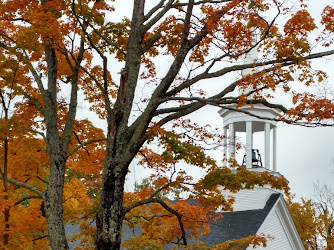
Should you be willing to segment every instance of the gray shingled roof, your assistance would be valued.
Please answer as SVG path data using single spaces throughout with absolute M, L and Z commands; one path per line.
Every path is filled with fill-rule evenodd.
M 225 212 L 221 214 L 225 217 L 214 224 L 210 226 L 211 231 L 208 235 L 200 237 L 200 240 L 209 243 L 210 245 L 214 245 L 228 240 L 239 239 L 251 235 L 256 234 L 258 230 L 278 199 L 281 194 L 272 194 L 263 209 L 250 210 L 242 211 L 237 211 L 233 213 Z
M 228 240 L 239 239 L 251 235 L 256 234 L 258 230 L 280 196 L 282 194 L 272 194 L 263 209 L 250 210 L 242 211 L 237 211 L 233 213 L 227 212 L 222 212 L 223 218 L 219 220 L 214 224 L 210 225 L 211 232 L 207 235 L 200 237 L 199 241 L 203 241 L 211 245 L 218 244 Z M 138 226 L 133 230 L 123 226 L 123 232 L 122 239 L 123 241 L 132 237 L 139 234 L 141 230 Z M 78 225 L 66 225 L 65 228 L 67 235 L 73 235 L 74 232 L 78 230 Z M 70 249 L 74 249 L 74 247 L 79 243 L 71 242 L 70 245 Z

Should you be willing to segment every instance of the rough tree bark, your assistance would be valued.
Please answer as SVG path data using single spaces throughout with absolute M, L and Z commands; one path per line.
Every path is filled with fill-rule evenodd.
M 3 190 L 4 192 L 8 192 L 8 179 L 7 181 L 8 176 L 7 171 L 8 173 L 8 137 L 6 136 L 4 140 L 3 164 L 3 171 L 0 173 L 2 177 L 3 181 Z M 9 228 L 10 208 L 6 207 L 3 213 L 4 215 L 4 224 L 5 232 L 3 236 L 3 242 L 6 246 L 9 242 L 9 233 L 8 235 Z M 4 117 L 5 121 L 8 121 L 8 113 L 9 103 L 7 107 L 6 104 L 4 96 L 2 92 L 0 92 L 1 101 L 5 116 Z M 5 195 L 3 199 L 8 200 L 9 199 L 8 195 Z M 10 99 L 9 102 L 10 104 Z
M 45 209 L 47 221 L 48 231 L 50 243 L 52 249 L 68 249 L 68 244 L 66 238 L 64 226 L 63 221 L 63 209 L 62 202 L 64 179 L 65 163 L 61 156 L 56 159 L 51 159 L 52 164 L 50 164 L 50 179 L 47 190 L 44 197 L 45 203 Z

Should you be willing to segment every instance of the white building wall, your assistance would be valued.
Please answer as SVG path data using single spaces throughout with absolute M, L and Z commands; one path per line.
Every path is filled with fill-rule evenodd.
M 254 249 L 259 250 L 290 250 L 294 249 L 291 245 L 286 234 L 284 230 L 284 227 L 281 220 L 280 219 L 277 210 L 276 210 L 272 212 L 274 213 L 269 214 L 267 218 L 264 222 L 259 231 L 257 234 L 262 234 L 269 235 L 274 238 L 272 240 L 268 239 L 267 242 L 267 247 L 257 247 Z M 249 247 L 248 246 L 247 250 L 253 249 L 255 248 Z
M 273 193 L 277 193 L 277 191 L 268 188 L 262 187 L 255 187 L 254 189 L 250 190 L 240 190 L 240 191 L 236 193 L 232 193 L 227 190 L 221 190 L 222 194 L 226 196 L 233 196 L 235 200 L 235 202 L 233 206 L 234 211 L 241 211 L 258 209 L 262 209 L 265 207 L 266 203 L 269 198 Z

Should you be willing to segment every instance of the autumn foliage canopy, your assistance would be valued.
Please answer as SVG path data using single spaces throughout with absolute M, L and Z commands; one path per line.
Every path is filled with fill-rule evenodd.
M 334 104 L 328 97 L 312 91 L 316 85 L 326 82 L 327 72 L 312 67 L 312 59 L 333 55 L 334 8 L 326 5 L 319 16 L 312 16 L 306 1 L 254 0 L 166 0 L 156 1 L 134 0 L 111 1 L 69 0 L 3 0 L 0 4 L 0 94 L 1 111 L 0 124 L 0 245 L 0 249 L 68 249 L 68 241 L 80 242 L 77 248 L 120 249 L 122 225 L 130 228 L 141 227 L 142 231 L 138 236 L 123 242 L 123 247 L 134 249 L 149 247 L 156 248 L 172 243 L 187 248 L 191 239 L 195 248 L 210 249 L 206 243 L 196 241 L 200 236 L 210 232 L 209 224 L 222 217 L 214 211 L 218 209 L 230 211 L 234 200 L 220 194 L 221 187 L 236 192 L 241 189 L 270 185 L 274 188 L 287 190 L 284 178 L 277 179 L 266 172 L 259 175 L 241 168 L 235 171 L 222 165 L 226 157 L 214 158 L 208 152 L 222 149 L 224 139 L 219 129 L 192 118 L 191 114 L 210 104 L 214 109 L 259 104 L 282 110 L 279 121 L 310 126 L 330 126 L 334 115 Z M 265 245 L 269 237 L 254 235 L 246 238 L 220 244 L 215 249 L 228 249 L 235 246 L 250 245 Z M 125 189 L 126 177 L 131 172 L 130 163 L 149 178 L 129 189 Z M 64 226 L 70 224 L 78 226 L 81 230 L 66 238 Z M 277 92 L 291 97 L 291 103 L 286 107 L 275 97 Z M 251 63 L 244 63 L 245 54 L 256 50 L 259 58 Z M 192 173 L 200 169 L 204 173 L 202 178 L 194 179 Z M 240 76 L 240 70 L 250 72 Z

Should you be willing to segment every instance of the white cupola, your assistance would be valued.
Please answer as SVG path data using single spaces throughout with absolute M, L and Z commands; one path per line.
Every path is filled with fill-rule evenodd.
M 276 161 L 277 155 L 276 143 L 277 139 L 276 131 L 277 123 L 273 119 L 277 117 L 280 111 L 269 108 L 261 104 L 256 104 L 252 106 L 248 105 L 238 108 L 231 106 L 226 109 L 222 109 L 218 112 L 223 119 L 223 128 L 225 141 L 224 154 L 227 159 L 231 158 L 235 159 L 235 147 L 236 149 L 235 136 L 236 132 L 246 133 L 246 143 L 245 158 L 241 164 L 246 166 L 247 169 L 262 167 L 275 172 L 277 171 Z M 259 150 L 253 148 L 253 134 L 256 132 L 264 132 L 264 165 L 258 151 Z
M 241 165 L 245 166 L 247 169 L 256 168 L 264 168 L 268 171 L 269 170 L 276 172 L 277 170 L 276 160 L 277 156 L 276 151 L 276 143 L 277 139 L 276 130 L 277 124 L 275 119 L 280 112 L 278 109 L 269 108 L 261 104 L 255 104 L 251 105 L 246 105 L 242 107 L 236 108 L 236 105 L 227 106 L 219 111 L 220 116 L 223 118 L 223 127 L 225 142 L 224 154 L 226 159 L 235 159 L 235 147 L 236 149 L 235 136 L 236 132 L 246 133 L 246 150 L 244 159 Z M 262 162 L 261 156 L 259 151 L 253 147 L 253 134 L 256 132 L 260 132 L 264 133 L 264 165 Z M 256 47 L 246 54 L 244 61 L 245 64 L 253 64 L 258 58 Z M 240 90 L 240 95 L 253 91 L 253 87 L 252 86 Z M 246 75 L 252 73 L 253 69 L 250 68 L 242 71 L 242 75 Z M 252 99 L 252 95 L 249 95 L 248 99 Z M 254 39 L 253 44 L 257 41 Z
M 242 162 L 238 162 L 241 166 L 255 172 L 262 172 L 267 171 L 280 178 L 281 174 L 277 170 L 277 149 L 276 145 L 277 141 L 277 123 L 275 119 L 281 112 L 277 109 L 270 108 L 262 104 L 245 105 L 238 108 L 232 104 L 219 110 L 219 114 L 223 118 L 224 148 L 224 155 L 227 160 L 231 159 L 235 160 L 236 146 L 236 133 L 241 133 L 245 134 L 244 138 L 246 138 L 245 153 Z M 268 186 L 256 187 L 251 190 L 246 189 L 238 191 L 237 193 L 232 193 L 222 187 L 221 192 L 227 196 L 233 196 L 235 200 L 233 207 L 234 211 L 240 211 L 258 209 L 264 208 L 271 194 L 282 193 L 278 190 L 275 190 Z M 263 147 L 265 152 L 261 152 L 254 148 L 253 137 L 254 133 L 264 133 Z M 251 64 L 257 60 L 257 53 L 254 48 L 246 55 L 244 63 Z M 251 86 L 245 89 L 241 89 L 239 94 L 249 94 L 254 88 Z M 242 71 L 242 75 L 252 74 L 252 69 L 247 69 Z M 229 161 L 225 161 L 225 166 L 228 165 Z M 247 99 L 252 99 L 251 93 Z M 264 157 L 264 161 L 262 161 L 261 153 Z M 229 165 L 233 167 L 233 160 Z

